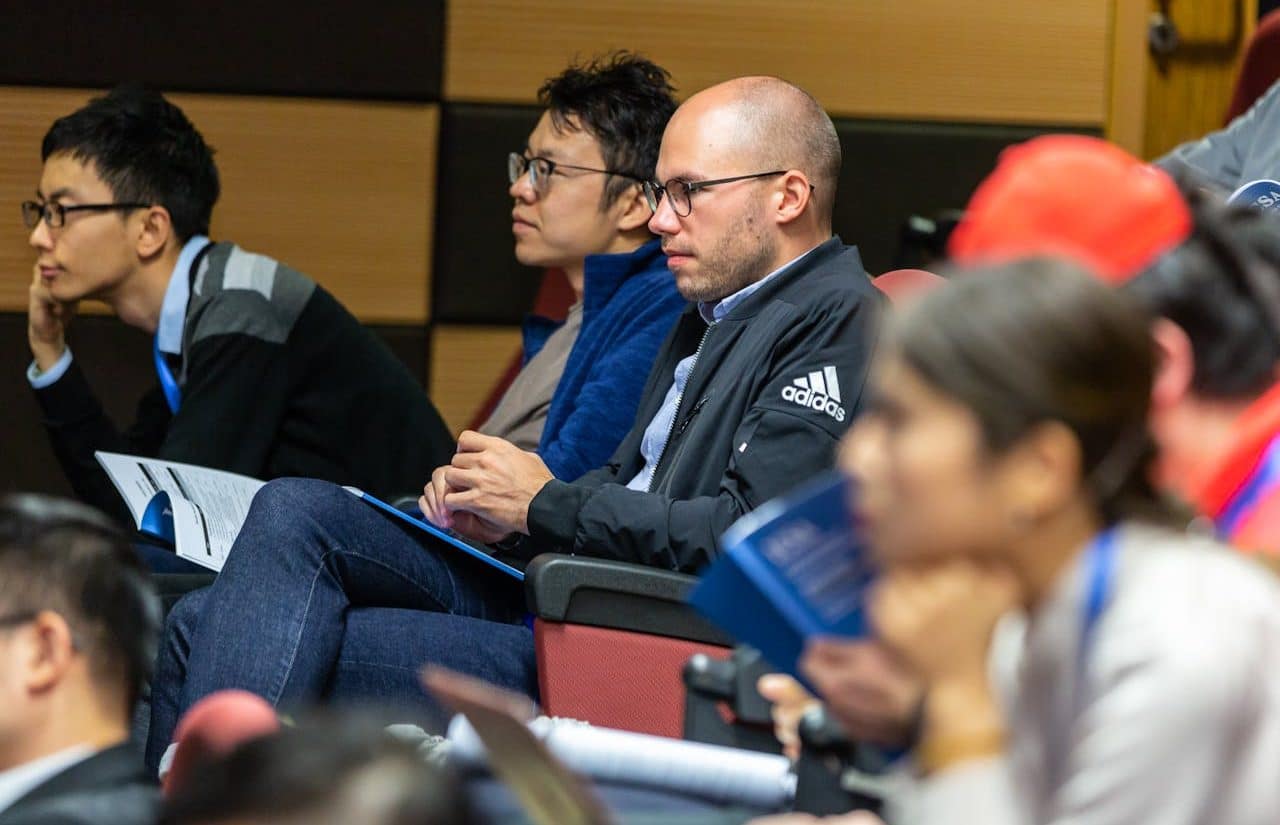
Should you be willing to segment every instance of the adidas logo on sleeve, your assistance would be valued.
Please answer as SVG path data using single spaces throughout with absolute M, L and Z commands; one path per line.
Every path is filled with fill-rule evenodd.
M 803 407 L 828 414 L 838 422 L 843 422 L 846 417 L 846 410 L 840 405 L 841 399 L 840 388 L 835 366 L 826 366 L 822 370 L 810 372 L 805 376 L 793 380 L 791 385 L 784 387 L 781 394 L 783 399 Z

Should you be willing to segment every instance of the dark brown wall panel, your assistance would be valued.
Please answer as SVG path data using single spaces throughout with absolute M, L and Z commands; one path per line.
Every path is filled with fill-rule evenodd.
M 517 324 L 529 309 L 537 288 L 536 274 L 513 260 L 509 221 L 511 200 L 506 191 L 503 164 L 506 152 L 521 147 L 539 112 L 533 107 L 445 104 L 442 109 L 433 304 L 433 318 L 440 323 Z M 847 242 L 859 245 L 869 271 L 880 272 L 896 265 L 901 225 L 911 215 L 963 208 L 976 184 L 992 169 L 1001 149 L 1047 131 L 1044 127 L 877 121 L 839 118 L 836 123 L 845 158 L 837 199 L 834 228 Z
M 913 214 L 930 216 L 944 209 L 963 209 L 977 184 L 990 172 L 1003 148 L 1047 131 L 1042 127 L 1029 127 L 903 123 L 838 119 L 836 123 L 843 151 L 843 168 L 837 195 L 834 222 L 835 230 L 848 243 L 857 243 L 868 271 L 876 274 L 897 266 L 900 231 L 906 219 Z
M 371 4 L 331 3 L 172 0 L 114 3 L 97 0 L 72 0 L 56 3 L 5 2 L 0 31 L 0 83 L 15 84 L 104 87 L 126 80 L 141 81 L 160 88 L 243 94 L 272 94 L 435 101 L 440 97 L 443 38 L 444 0 L 393 0 Z
M 507 191 L 506 157 L 509 152 L 522 149 L 540 114 L 538 108 L 444 104 L 441 113 L 433 286 L 432 318 L 447 323 L 517 324 L 530 308 L 538 288 L 541 273 L 515 261 L 510 215 L 513 202 Z

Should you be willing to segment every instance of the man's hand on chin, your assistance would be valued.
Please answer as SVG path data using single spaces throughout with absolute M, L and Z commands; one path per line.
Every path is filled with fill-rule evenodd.
M 449 467 L 444 468 L 443 479 L 447 488 L 442 503 L 451 513 L 454 528 L 465 535 L 487 542 L 496 541 L 513 533 L 528 534 L 528 512 L 531 501 L 548 481 L 554 478 L 540 457 L 535 453 L 521 450 L 503 439 L 465 430 L 459 438 L 457 451 Z M 461 517 L 464 513 L 476 518 L 466 526 L 490 536 L 498 532 L 497 539 L 474 537 L 463 527 Z

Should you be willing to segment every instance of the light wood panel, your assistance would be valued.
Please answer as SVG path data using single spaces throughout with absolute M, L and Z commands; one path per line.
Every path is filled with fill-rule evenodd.
M 27 313 L 27 290 L 33 274 L 34 252 L 27 242 L 28 232 L 22 224 L 19 208 L 20 201 L 33 199 L 41 173 L 40 143 L 44 134 L 55 119 L 84 104 L 89 96 L 87 92 L 0 87 L 0 309 Z M 97 308 L 85 307 L 90 312 Z
M 430 368 L 430 396 L 451 430 L 456 434 L 467 426 L 522 345 L 520 328 L 514 327 L 489 326 L 436 326 L 432 333 Z
M 1170 57 L 1162 60 L 1148 58 L 1146 72 L 1146 105 L 1143 153 L 1150 158 L 1160 156 L 1180 143 L 1197 138 L 1222 127 L 1224 114 L 1231 100 L 1240 55 L 1256 16 L 1256 0 L 1169 0 L 1168 15 L 1178 29 L 1183 42 Z M 1154 12 L 1161 4 L 1148 0 L 1149 9 Z
M 1112 4 L 1112 21 L 1109 47 L 1111 51 L 1108 80 L 1109 111 L 1105 131 L 1106 138 L 1136 155 L 1143 155 L 1144 149 L 1146 108 L 1147 30 L 1148 17 L 1146 5 L 1147 0 L 1115 0 Z
M 571 59 L 618 47 L 640 51 L 668 69 L 685 95 L 735 75 L 768 73 L 782 76 L 808 89 L 832 114 L 916 119 L 1102 125 L 1107 115 L 1106 75 L 1110 0 L 1060 0 L 1056 2 L 919 0 L 864 2 L 856 0 L 659 0 L 641 3 L 624 0 L 461 0 L 447 4 L 445 94 L 449 100 L 529 102 L 543 79 L 562 70 Z
M 324 284 L 363 321 L 383 323 L 422 323 L 428 318 L 430 253 L 433 227 L 438 119 L 438 106 L 181 94 L 173 96 L 215 149 L 224 191 L 214 212 L 213 235 L 286 262 Z M 91 92 L 0 87 L 0 205 L 14 209 L 12 219 L 0 221 L 0 266 L 6 274 L 0 284 L 0 309 L 25 309 L 25 278 L 29 277 L 31 260 L 15 202 L 31 196 L 39 177 L 39 140 L 53 119 L 82 105 Z

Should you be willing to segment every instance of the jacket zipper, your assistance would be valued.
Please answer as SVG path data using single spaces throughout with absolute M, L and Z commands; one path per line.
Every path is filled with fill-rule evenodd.
M 655 464 L 645 492 L 651 492 L 663 459 L 674 436 L 679 419 L 684 396 L 683 388 L 677 397 L 677 406 L 669 428 L 666 440 Z M 686 378 L 685 387 L 689 386 L 702 351 L 713 325 L 708 325 L 702 336 L 693 356 L 693 360 Z

